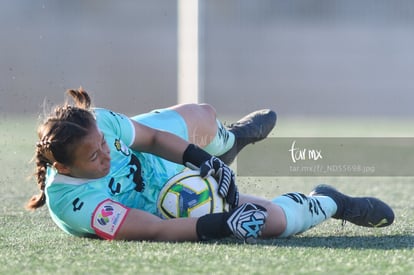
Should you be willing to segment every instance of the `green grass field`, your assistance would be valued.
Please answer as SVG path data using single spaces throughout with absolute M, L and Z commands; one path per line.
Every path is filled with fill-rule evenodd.
M 240 191 L 271 198 L 288 191 L 299 191 L 307 193 L 318 183 L 329 183 L 352 195 L 375 195 L 386 201 L 394 208 L 396 219 L 392 226 L 381 229 L 367 229 L 348 224 L 344 226 L 337 220 L 330 220 L 299 236 L 288 239 L 278 239 L 264 240 L 252 245 L 243 244 L 232 239 L 207 243 L 167 243 L 106 241 L 74 238 L 60 231 L 49 218 L 46 207 L 33 213 L 25 211 L 23 207 L 28 198 L 38 191 L 33 179 L 27 179 L 33 170 L 33 165 L 29 163 L 34 150 L 36 119 L 1 117 L 0 122 L 0 159 L 2 170 L 0 181 L 0 197 L 2 202 L 0 220 L 0 274 L 272 274 L 314 274 L 318 273 L 343 274 L 411 274 L 414 269 L 414 211 L 412 195 L 414 191 L 413 177 L 320 177 L 239 178 Z M 274 135 L 287 136 L 414 136 L 413 123 L 384 121 L 375 123 L 330 120 L 321 121 L 281 120 Z

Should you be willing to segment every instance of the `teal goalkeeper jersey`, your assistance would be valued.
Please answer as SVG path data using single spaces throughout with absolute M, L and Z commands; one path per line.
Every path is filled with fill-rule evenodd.
M 129 208 L 134 208 L 146 211 L 153 214 L 157 214 L 156 202 L 160 190 L 169 178 L 183 170 L 183 165 L 170 162 L 155 155 L 133 151 L 130 147 L 136 137 L 134 127 L 131 121 L 127 116 L 104 109 L 98 108 L 94 110 L 98 127 L 103 133 L 110 150 L 111 162 L 111 169 L 107 176 L 97 179 L 89 179 L 75 178 L 59 174 L 50 166 L 47 171 L 46 184 L 46 201 L 52 218 L 59 227 L 70 234 L 78 236 L 96 235 L 91 225 L 93 214 L 99 204 L 108 199 L 119 203 Z M 148 126 L 172 132 L 186 139 L 188 134 L 185 123 L 179 114 L 170 110 L 160 110 L 131 118 Z

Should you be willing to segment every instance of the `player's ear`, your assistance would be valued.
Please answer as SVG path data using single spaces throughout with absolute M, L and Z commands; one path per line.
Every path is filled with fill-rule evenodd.
M 59 162 L 54 162 L 53 165 L 53 167 L 57 170 L 59 174 L 67 175 L 70 174 L 71 170 L 69 167 Z

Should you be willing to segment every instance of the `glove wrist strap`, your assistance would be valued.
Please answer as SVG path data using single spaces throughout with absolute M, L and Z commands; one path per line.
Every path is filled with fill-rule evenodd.
M 189 144 L 183 154 L 183 164 L 187 166 L 188 167 L 192 168 L 191 165 L 197 167 L 198 169 L 201 165 L 201 164 L 208 160 L 213 156 L 211 155 L 199 147 L 194 144 Z
M 199 240 L 204 241 L 215 239 L 223 238 L 232 235 L 232 233 L 229 228 L 227 224 L 227 220 L 232 214 L 228 212 L 223 212 L 225 213 L 220 213 L 208 214 L 201 217 L 197 220 L 196 226 L 196 230 Z

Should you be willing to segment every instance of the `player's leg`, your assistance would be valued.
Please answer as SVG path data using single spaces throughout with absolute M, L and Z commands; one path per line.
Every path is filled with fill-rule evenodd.
M 262 238 L 269 238 L 276 237 L 280 235 L 285 231 L 286 225 L 286 217 L 282 208 L 268 200 L 258 197 L 244 194 L 240 194 L 239 201 L 239 205 L 246 203 L 252 203 L 260 205 L 267 209 L 268 216 L 262 234 Z
M 332 217 L 337 212 L 337 204 L 333 199 L 327 196 L 310 197 L 298 192 L 293 192 L 291 193 L 287 193 L 272 200 L 273 203 L 283 209 L 286 221 L 286 225 L 285 230 L 277 237 L 287 237 L 299 234 L 315 226 Z
M 185 120 L 188 128 L 189 136 L 189 141 L 202 147 L 208 152 L 213 155 L 219 156 L 226 164 L 231 164 L 237 155 L 246 145 L 257 142 L 267 137 L 276 124 L 276 115 L 274 111 L 266 109 L 254 112 L 244 117 L 235 123 L 231 124 L 227 129 L 216 117 L 216 111 L 211 105 L 205 104 L 184 104 L 170 107 L 179 113 Z
M 324 221 L 334 215 L 336 210 L 336 204 L 330 197 L 322 197 L 314 198 L 306 196 L 300 193 L 289 193 L 278 197 L 272 201 L 252 196 L 240 195 L 240 204 L 248 202 L 258 204 L 266 208 L 268 212 L 268 217 L 266 221 L 266 224 L 262 233 L 262 237 L 266 238 L 279 237 L 286 237 L 301 233 Z
M 288 193 L 276 198 L 271 202 L 263 199 L 244 195 L 240 195 L 240 203 L 251 202 L 264 206 L 268 212 L 268 217 L 262 235 L 264 237 L 287 237 L 301 233 L 315 226 L 332 217 L 333 218 L 351 222 L 357 225 L 368 227 L 383 227 L 392 224 L 394 220 L 394 214 L 391 208 L 387 204 L 376 198 L 370 197 L 351 197 L 341 193 L 332 187 L 325 185 L 320 185 L 315 188 L 309 196 L 299 193 Z
M 234 145 L 234 135 L 228 132 L 224 127 L 221 122 L 216 119 L 216 111 L 210 104 L 183 104 L 169 107 L 179 113 L 185 121 L 187 126 L 189 142 L 193 143 L 203 148 L 212 155 L 220 154 L 229 150 Z

